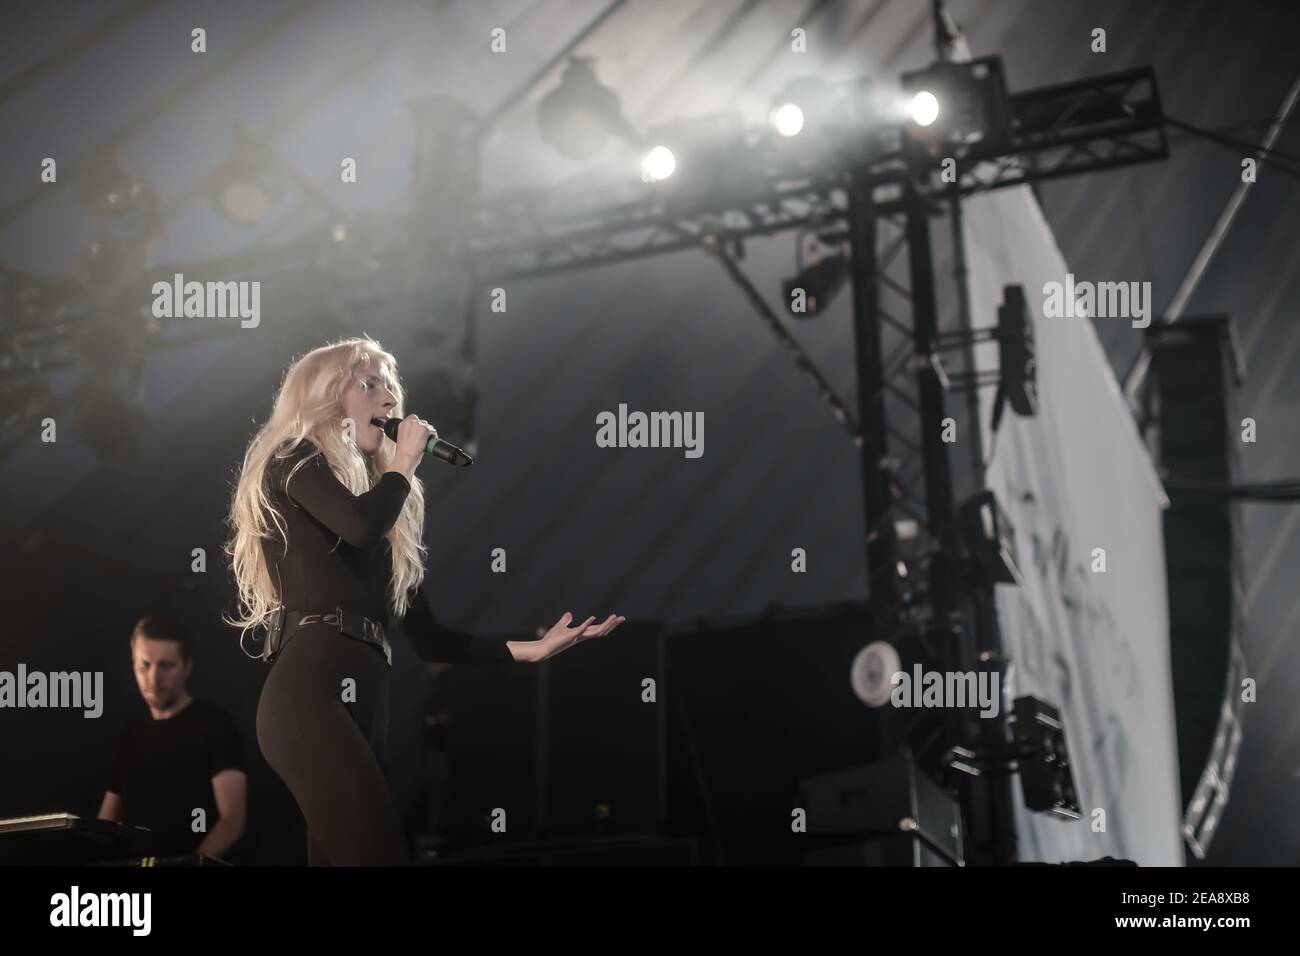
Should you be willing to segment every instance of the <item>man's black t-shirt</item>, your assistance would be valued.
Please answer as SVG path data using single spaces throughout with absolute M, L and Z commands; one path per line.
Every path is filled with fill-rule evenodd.
M 206 831 L 210 831 L 218 816 L 211 779 L 225 769 L 244 770 L 242 741 L 233 720 L 217 706 L 195 699 L 171 718 L 157 719 L 148 716 L 133 721 L 122 731 L 107 790 L 119 795 L 123 801 L 122 821 L 153 830 L 153 854 L 161 856 L 194 852 L 207 833 L 193 831 L 194 809 L 205 810 Z

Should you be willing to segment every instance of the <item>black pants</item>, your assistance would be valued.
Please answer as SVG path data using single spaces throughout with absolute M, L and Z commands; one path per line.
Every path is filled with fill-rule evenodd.
M 380 761 L 387 744 L 389 666 L 381 650 L 340 633 L 334 626 L 313 624 L 286 635 L 282 649 L 263 685 L 256 720 L 258 741 L 265 759 L 290 790 L 308 824 L 308 865 L 396 865 L 410 862 L 393 797 Z

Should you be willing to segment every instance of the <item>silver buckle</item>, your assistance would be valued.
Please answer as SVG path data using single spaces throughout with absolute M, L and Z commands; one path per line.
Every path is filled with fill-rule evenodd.
M 340 607 L 336 606 L 334 613 L 319 614 L 313 613 L 304 615 L 299 618 L 297 622 L 298 626 L 305 626 L 318 622 L 316 621 L 336 626 L 341 633 L 343 629 L 343 613 Z

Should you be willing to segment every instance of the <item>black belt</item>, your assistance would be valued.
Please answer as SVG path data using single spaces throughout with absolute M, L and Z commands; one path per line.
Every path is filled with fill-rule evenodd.
M 279 609 L 273 613 L 268 635 L 265 656 L 267 663 L 273 662 L 283 648 L 288 637 L 302 627 L 323 624 L 336 628 L 342 634 L 375 646 L 382 651 L 390 667 L 392 658 L 391 649 L 382 624 L 360 614 L 336 608 L 317 611 L 287 611 Z

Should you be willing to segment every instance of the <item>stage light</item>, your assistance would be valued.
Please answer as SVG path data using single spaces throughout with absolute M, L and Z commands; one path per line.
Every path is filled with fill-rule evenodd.
M 779 137 L 788 140 L 798 137 L 798 143 L 794 148 L 799 151 L 824 149 L 842 140 L 847 129 L 854 125 L 853 98 L 845 84 L 833 84 L 820 74 L 791 78 L 771 100 L 768 118 L 770 126 Z
M 906 127 L 911 141 L 936 155 L 949 155 L 944 151 L 955 148 L 965 155 L 974 146 L 978 151 L 995 152 L 1005 144 L 1010 132 L 1010 108 L 1002 62 L 997 56 L 968 61 L 937 63 L 922 71 L 906 74 L 901 79 L 910 122 Z
M 276 172 L 273 158 L 265 154 L 258 145 L 237 132 L 238 138 L 233 152 L 210 176 L 205 188 L 210 204 L 224 217 L 238 225 L 255 226 L 264 221 L 284 196 L 286 189 L 283 179 Z
M 255 225 L 263 221 L 269 214 L 275 203 L 272 192 L 262 187 L 261 183 L 251 180 L 236 180 L 226 184 L 221 190 L 218 204 L 219 210 L 231 220 L 242 225 Z
M 870 643 L 860 650 L 851 664 L 850 681 L 853 692 L 867 707 L 878 708 L 889 702 L 893 689 L 892 679 L 894 674 L 902 670 L 901 658 L 894 646 L 886 641 L 878 640 Z
M 914 122 L 919 126 L 927 127 L 933 124 L 939 115 L 939 102 L 933 93 L 922 89 L 910 98 L 908 105 L 908 112 Z
M 1048 814 L 1070 820 L 1081 819 L 1082 813 L 1072 772 L 1072 762 L 1069 755 L 1064 724 L 1057 709 L 1029 695 L 1014 700 L 1011 725 L 1013 745 L 1019 756 L 1018 765 L 1024 805 L 1033 812 Z
M 543 96 L 538 107 L 538 122 L 542 139 L 570 159 L 581 161 L 593 158 L 603 151 L 612 134 L 629 141 L 635 138 L 630 125 L 623 117 L 617 94 L 596 79 L 593 59 L 582 57 L 571 57 L 559 86 Z
M 783 137 L 792 137 L 798 135 L 804 126 L 805 118 L 804 113 L 800 106 L 792 102 L 784 102 L 773 109 L 770 114 L 769 120 L 774 130 Z
M 801 264 L 799 273 L 782 283 L 785 304 L 793 317 L 805 320 L 823 312 L 844 284 L 848 276 L 849 266 L 847 257 L 836 252 L 828 255 L 811 265 L 805 267 Z
M 1021 585 L 1023 580 L 1018 564 L 1015 529 L 991 490 L 983 490 L 968 498 L 958 509 L 958 526 L 962 542 L 971 558 L 971 569 L 977 572 L 986 582 Z
M 754 131 L 745 127 L 743 114 L 737 110 L 700 117 L 680 117 L 647 129 L 639 139 L 640 177 L 646 185 L 670 180 L 668 185 L 655 187 L 665 200 L 683 208 L 702 200 L 717 201 L 724 195 L 741 192 L 758 178 L 763 151 L 752 148 L 747 136 L 752 139 Z M 631 159 L 625 166 L 629 176 L 637 176 L 637 167 Z
M 674 154 L 668 147 L 660 145 L 654 147 L 645 154 L 641 162 L 642 179 L 646 182 L 656 182 L 664 180 L 672 175 L 676 167 L 676 160 Z

